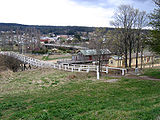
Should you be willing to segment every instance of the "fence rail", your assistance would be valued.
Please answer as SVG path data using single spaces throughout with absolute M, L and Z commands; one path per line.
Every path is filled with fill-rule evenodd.
M 86 65 L 74 64 L 70 64 L 64 63 L 66 64 L 60 63 L 61 64 L 55 63 L 49 63 L 51 62 L 41 60 L 26 56 L 25 55 L 14 52 L 5 52 L 1 51 L 0 54 L 3 55 L 10 56 L 15 58 L 19 60 L 25 64 L 29 64 L 33 66 L 44 68 L 50 68 L 62 70 L 73 72 L 87 72 L 87 73 L 91 71 L 96 72 L 97 72 L 97 79 L 99 79 L 99 75 L 98 66 L 94 65 Z M 108 74 L 110 69 L 113 70 L 120 70 L 122 75 L 126 75 L 124 74 L 128 71 L 124 68 L 116 68 L 104 66 L 102 66 L 102 72 L 106 73 L 107 74 Z

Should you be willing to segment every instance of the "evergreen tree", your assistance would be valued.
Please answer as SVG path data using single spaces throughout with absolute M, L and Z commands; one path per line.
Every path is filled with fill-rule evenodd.
M 147 42 L 151 49 L 153 51 L 159 54 L 160 54 L 160 0 L 154 0 L 155 4 L 155 5 L 158 7 L 154 9 L 153 13 L 150 14 L 151 23 L 150 21 L 150 23 L 153 29 L 151 32 L 151 39 Z

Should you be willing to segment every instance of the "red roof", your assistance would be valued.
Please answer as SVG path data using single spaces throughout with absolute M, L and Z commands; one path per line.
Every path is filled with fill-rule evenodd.
M 49 41 L 49 39 L 40 39 L 41 42 Z

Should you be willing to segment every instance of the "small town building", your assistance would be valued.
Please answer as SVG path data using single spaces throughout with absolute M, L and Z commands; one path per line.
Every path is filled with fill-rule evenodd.
M 72 61 L 97 61 L 98 55 L 97 51 L 94 49 L 89 49 L 87 50 L 81 50 L 76 54 L 78 55 L 73 55 L 72 57 Z M 105 61 L 109 60 L 111 53 L 108 49 L 102 49 L 101 48 L 100 53 L 102 57 L 100 58 L 104 61 Z
M 55 43 L 57 41 L 57 37 L 51 37 L 53 38 L 49 37 L 42 37 L 41 36 L 40 41 L 42 44 L 49 43 Z
M 58 38 L 62 38 L 66 39 L 70 37 L 67 35 L 57 35 Z
M 109 62 L 108 66 L 113 67 L 124 67 L 125 66 L 124 57 L 122 57 L 114 55 L 115 56 L 111 56 L 110 60 L 109 58 Z M 152 63 L 154 61 L 155 57 L 151 52 L 144 52 L 142 56 L 143 57 L 142 62 L 143 65 L 146 64 Z M 135 67 L 136 65 L 136 53 L 133 53 L 131 57 L 132 57 L 131 63 L 132 67 Z M 141 53 L 139 53 L 138 56 L 138 66 L 140 66 L 141 62 Z M 129 57 L 127 61 L 128 63 L 129 66 Z
M 115 56 L 111 56 L 110 60 L 109 58 L 109 62 L 108 66 L 113 67 L 122 67 L 123 65 L 123 58 L 119 56 L 113 55 Z

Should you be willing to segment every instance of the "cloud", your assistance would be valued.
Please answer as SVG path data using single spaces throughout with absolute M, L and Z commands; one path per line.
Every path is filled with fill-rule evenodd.
M 100 26 L 104 27 L 109 26 L 109 22 L 112 18 L 115 9 L 121 4 L 130 4 L 137 8 L 137 7 L 141 9 L 142 10 L 149 10 L 154 9 L 150 0 L 140 0 L 146 2 L 134 2 L 137 0 L 84 0 L 1 0 L 0 3 L 1 4 L 0 11 L 1 11 L 0 18 L 0 22 L 9 22 L 25 24 L 40 25 L 65 25 L 75 26 L 73 25 L 80 26 Z
M 150 0 L 134 0 L 133 1 L 137 2 L 141 2 L 152 1 Z
M 79 4 L 89 6 L 98 6 L 104 8 L 110 8 L 114 9 L 118 6 L 122 4 L 129 4 L 135 7 L 136 8 L 141 9 L 139 10 L 144 10 L 150 12 L 152 9 L 153 11 L 153 1 L 151 0 L 71 0 L 78 3 Z
M 78 26 L 109 26 L 108 22 L 106 21 L 109 21 L 113 11 L 112 9 L 105 9 L 101 7 L 97 6 L 87 6 L 87 7 L 74 2 L 70 0 L 55 0 L 57 1 L 51 0 L 24 0 L 16 0 L 12 1 L 8 0 L 6 0 L 2 2 L 1 3 L 0 11 L 4 11 L 0 14 L 0 22 L 9 22 L 25 24 L 40 25 L 61 25 L 67 26 L 65 25 Z M 7 8 L 5 7 L 8 6 Z
M 113 8 L 114 7 L 111 1 L 115 1 L 113 0 L 73 0 L 71 1 L 76 2 L 81 5 L 88 6 L 93 6 L 105 8 Z
M 143 11 L 147 11 L 149 14 L 152 10 L 153 12 L 154 6 L 154 4 L 152 0 L 132 0 L 131 3 L 132 6 L 133 4 L 134 8 L 137 8 L 142 11 L 143 9 Z

